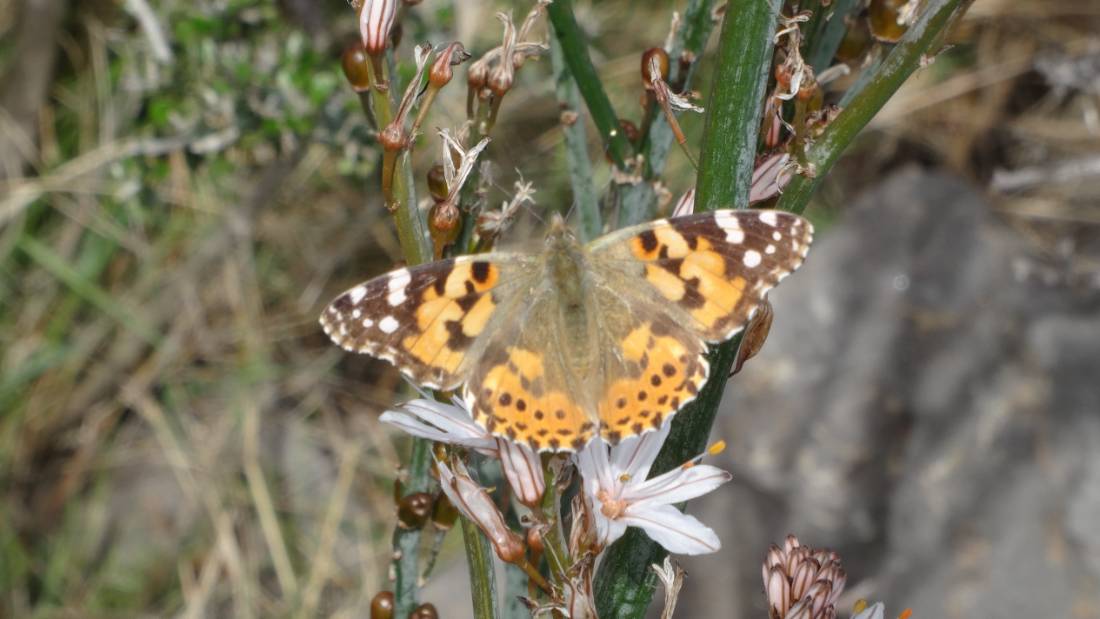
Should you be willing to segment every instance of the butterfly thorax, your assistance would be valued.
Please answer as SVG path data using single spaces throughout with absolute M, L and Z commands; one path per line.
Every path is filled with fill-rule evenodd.
M 552 288 L 560 321 L 560 336 L 564 342 L 563 351 L 569 358 L 568 367 L 578 374 L 575 378 L 581 379 L 587 376 L 596 363 L 595 326 L 588 301 L 591 295 L 587 252 L 584 247 L 564 225 L 556 221 L 547 237 L 544 260 L 546 280 Z

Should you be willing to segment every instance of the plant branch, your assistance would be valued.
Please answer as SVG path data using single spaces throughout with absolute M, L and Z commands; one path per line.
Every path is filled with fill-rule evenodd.
M 587 45 L 573 14 L 572 0 L 556 0 L 547 6 L 547 13 L 554 30 L 554 34 L 561 47 L 565 62 L 571 72 L 603 141 L 605 147 L 616 166 L 623 168 L 630 157 L 632 149 L 628 140 L 620 129 L 619 120 L 604 89 L 601 81 L 588 53 Z
M 602 223 L 598 200 L 593 182 L 591 164 L 587 147 L 587 131 L 581 106 L 582 102 L 573 76 L 565 62 L 560 42 L 554 38 L 551 42 L 551 58 L 555 81 L 555 90 L 558 101 L 563 110 L 575 114 L 571 119 L 562 119 L 561 126 L 563 134 L 567 164 L 573 192 L 573 200 L 576 204 L 580 219 L 580 228 L 582 239 L 586 241 L 596 238 L 602 231 Z
M 773 40 L 780 6 L 779 0 L 731 0 L 728 5 L 720 39 L 712 90 L 708 103 L 696 197 L 696 210 L 713 210 L 717 208 L 747 208 L 757 142 L 774 46 Z
M 823 177 L 853 140 L 913 72 L 921 66 L 923 61 L 937 51 L 946 31 L 965 11 L 973 0 L 933 0 L 878 67 L 859 93 L 805 152 L 804 166 L 810 167 L 809 173 L 795 176 L 785 189 L 777 208 L 801 213 Z
M 499 615 L 497 611 L 494 570 L 492 552 L 488 541 L 474 524 L 465 517 L 461 517 L 460 520 L 470 580 L 474 617 L 478 619 L 497 619 Z

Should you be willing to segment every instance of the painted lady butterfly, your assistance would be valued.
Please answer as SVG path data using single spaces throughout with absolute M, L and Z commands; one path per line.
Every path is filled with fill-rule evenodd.
M 397 270 L 354 287 L 335 299 L 320 318 L 326 333 L 343 348 L 388 360 L 414 382 L 427 388 L 449 390 L 465 385 L 464 398 L 475 420 L 492 433 L 525 443 L 537 450 L 566 450 L 582 448 L 597 432 L 612 442 L 653 429 L 693 399 L 709 375 L 705 344 L 725 341 L 741 331 L 762 304 L 765 293 L 802 263 L 812 239 L 812 226 L 798 215 L 772 210 L 723 210 L 652 222 L 615 231 L 583 246 L 557 216 L 540 254 L 496 253 L 460 257 Z

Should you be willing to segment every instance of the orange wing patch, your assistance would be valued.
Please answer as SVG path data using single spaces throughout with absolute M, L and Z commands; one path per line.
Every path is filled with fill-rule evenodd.
M 612 442 L 659 427 L 666 418 L 694 399 L 708 376 L 709 366 L 697 342 L 685 341 L 647 322 L 635 328 L 624 338 L 621 349 L 623 365 L 627 375 L 612 379 L 598 406 L 598 412 L 602 423 L 601 436 Z
M 548 388 L 550 382 L 542 353 L 517 347 L 509 347 L 499 362 L 487 365 L 484 374 L 477 376 L 467 387 L 466 400 L 475 420 L 493 434 L 507 437 L 515 441 L 526 443 L 536 450 L 580 449 L 594 435 L 595 426 L 575 400 L 562 390 Z
M 399 269 L 354 287 L 337 298 L 321 315 L 321 322 L 327 334 L 345 349 L 370 354 L 391 362 L 413 381 L 427 388 L 446 389 L 457 387 L 467 366 L 464 361 L 475 340 L 485 331 L 498 308 L 498 300 L 494 295 L 501 280 L 501 263 L 484 257 L 464 257 L 435 262 L 406 269 Z

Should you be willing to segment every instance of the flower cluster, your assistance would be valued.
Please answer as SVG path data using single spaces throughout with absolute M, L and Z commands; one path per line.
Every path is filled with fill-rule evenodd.
M 707 493 L 731 479 L 729 472 L 693 460 L 651 478 L 653 464 L 671 429 L 668 421 L 655 431 L 625 439 L 614 446 L 597 437 L 576 453 L 547 455 L 546 460 L 528 446 L 492 435 L 475 422 L 458 398 L 449 403 L 418 398 L 382 415 L 381 420 L 413 435 L 451 446 L 450 456 L 436 456 L 435 464 L 444 493 L 457 510 L 484 532 L 500 559 L 520 566 L 547 595 L 543 604 L 578 618 L 591 608 L 592 577 L 602 551 L 622 536 L 628 527 L 639 527 L 671 553 L 698 554 L 717 552 L 721 545 L 716 533 L 694 517 L 683 513 L 676 505 Z M 465 450 L 498 461 L 513 498 L 529 512 L 523 520 L 524 533 L 508 526 L 507 505 L 502 505 L 474 477 L 459 455 Z M 573 505 L 571 525 L 567 533 L 557 515 L 556 498 L 571 485 L 571 470 L 579 474 L 579 495 Z M 552 577 L 550 582 L 541 582 L 534 564 L 541 553 L 545 552 Z

